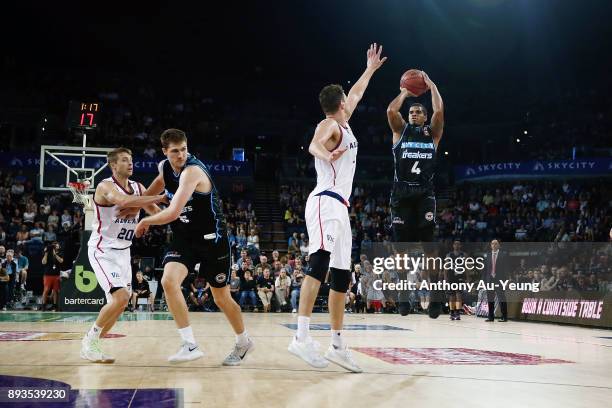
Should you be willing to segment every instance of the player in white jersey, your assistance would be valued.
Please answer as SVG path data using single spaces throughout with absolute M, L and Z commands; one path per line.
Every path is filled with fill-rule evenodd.
M 367 68 L 346 96 L 340 85 L 328 85 L 320 92 L 319 99 L 323 111 L 326 117 L 317 127 L 308 151 L 314 156 L 317 175 L 317 184 L 307 200 L 305 216 L 309 238 L 310 269 L 301 286 L 298 319 L 298 329 L 289 347 L 289 352 L 301 358 L 313 367 L 320 368 L 326 367 L 329 360 L 352 372 L 362 372 L 361 368 L 353 361 L 351 354 L 341 335 L 343 324 L 345 297 L 351 277 L 350 273 L 352 240 L 348 208 L 356 164 L 357 142 L 349 126 L 348 121 L 364 93 L 373 74 L 385 62 L 386 57 L 381 59 L 382 47 L 372 43 L 367 52 Z M 324 360 L 317 350 L 318 345 L 309 335 L 309 325 L 311 313 L 321 284 L 325 279 L 329 270 L 330 284 L 329 303 L 332 341 Z
M 131 150 L 124 148 L 118 148 L 108 153 L 107 159 L 113 175 L 99 183 L 96 189 L 93 201 L 95 216 L 92 226 L 92 233 L 88 242 L 88 257 L 99 284 L 106 294 L 107 302 L 100 311 L 97 319 L 82 341 L 81 358 L 98 363 L 111 363 L 115 360 L 101 351 L 100 338 L 110 330 L 126 307 L 130 297 L 132 278 L 130 256 L 130 248 L 139 215 L 124 217 L 119 214 L 122 208 L 143 207 L 149 212 L 154 213 L 161 210 L 154 204 L 163 200 L 165 196 L 141 196 L 145 188 L 139 183 L 128 179 L 133 173 Z

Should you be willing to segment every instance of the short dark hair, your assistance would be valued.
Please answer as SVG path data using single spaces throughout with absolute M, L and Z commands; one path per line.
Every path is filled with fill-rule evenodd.
M 319 95 L 319 101 L 322 109 L 324 113 L 328 114 L 332 114 L 337 112 L 340 106 L 340 104 L 344 96 L 344 91 L 341 85 L 336 84 L 332 84 L 324 87 L 321 91 Z
M 182 142 L 186 142 L 187 138 L 184 131 L 178 129 L 170 128 L 163 131 L 160 137 L 161 143 L 163 148 L 167 148 L 171 144 L 178 144 Z
M 119 147 L 107 153 L 107 161 L 109 164 L 112 163 L 116 163 L 118 159 L 118 155 L 122 153 L 126 153 L 132 156 L 132 153 L 130 149 L 123 147 Z
M 420 103 L 414 103 L 409 106 L 411 107 L 415 106 L 420 107 L 425 116 L 429 115 L 428 114 L 427 108 L 422 104 Z

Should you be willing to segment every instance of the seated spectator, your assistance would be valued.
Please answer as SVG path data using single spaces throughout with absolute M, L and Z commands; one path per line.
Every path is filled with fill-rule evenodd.
M 293 254 L 300 253 L 299 242 L 298 233 L 294 232 L 288 241 L 288 252 L 289 254 Z
M 154 294 L 150 290 L 149 283 L 145 280 L 142 272 L 138 271 L 136 274 L 136 281 L 134 284 L 132 296 L 132 305 L 130 308 L 130 312 L 138 308 L 138 299 L 143 298 L 147 299 L 147 303 L 148 311 L 154 312 Z
M 29 236 L 28 225 L 23 224 L 22 223 L 21 228 L 17 233 L 16 235 L 16 239 L 19 243 L 21 241 L 25 241 L 29 239 Z
M 263 311 L 267 313 L 271 308 L 271 302 L 274 295 L 275 283 L 274 278 L 270 276 L 270 267 L 263 268 L 263 275 L 258 277 L 257 282 L 257 287 L 258 295 L 262 302 L 263 306 Z
M 254 229 L 251 229 L 249 235 L 247 239 L 247 246 L 249 247 L 253 247 L 259 250 L 259 237 L 256 233 Z
M 241 281 L 237 274 L 238 268 L 237 264 L 232 265 L 232 266 L 230 282 L 229 287 L 230 285 L 230 292 L 232 297 L 236 303 L 239 303 L 240 299 L 240 285 Z
M 193 306 L 197 310 L 207 310 L 206 306 L 211 298 L 211 294 L 210 287 L 209 283 L 202 277 L 197 276 L 191 284 L 190 292 L 189 296 Z
M 304 238 L 301 243 L 300 248 L 300 252 L 302 256 L 303 257 L 307 256 L 309 252 L 309 242 L 308 238 Z
M 247 298 L 249 299 L 254 309 L 252 310 L 257 311 L 257 299 L 255 291 L 257 283 L 253 278 L 250 271 L 244 271 L 244 276 L 241 280 L 240 293 L 240 298 L 239 302 L 240 306 L 244 309 Z
M 293 273 L 291 284 L 291 299 L 292 313 L 297 313 L 298 303 L 299 298 L 301 289 L 302 282 L 304 278 L 304 275 L 302 271 L 296 269 Z
M 72 225 L 72 215 L 70 214 L 68 209 L 64 209 L 64 211 L 61 217 L 61 224 L 63 225 L 66 223 Z
M 57 236 L 55 232 L 55 228 L 51 225 L 49 225 L 46 232 L 43 235 L 43 241 L 45 242 L 49 242 L 57 240 Z
M 53 210 L 51 214 L 51 215 L 48 216 L 47 221 L 47 225 L 49 226 L 53 226 L 53 228 L 57 229 L 60 224 L 59 223 L 59 219 L 58 212 L 57 210 Z
M 286 269 L 281 268 L 280 273 L 276 278 L 275 283 L 275 294 L 280 307 L 279 311 L 286 306 L 290 295 L 291 283 L 291 279 L 288 275 Z

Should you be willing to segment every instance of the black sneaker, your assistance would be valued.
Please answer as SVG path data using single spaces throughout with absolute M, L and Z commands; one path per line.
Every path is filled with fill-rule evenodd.
M 398 305 L 398 309 L 401 316 L 405 316 L 409 314 L 411 307 L 411 303 L 409 302 L 399 302 Z
M 442 312 L 444 296 L 443 291 L 436 290 L 431 292 L 430 299 L 430 303 L 428 309 L 428 313 L 429 317 L 433 319 L 437 319 Z

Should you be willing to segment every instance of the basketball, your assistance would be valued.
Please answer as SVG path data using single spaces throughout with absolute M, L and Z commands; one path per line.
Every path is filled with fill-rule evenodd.
M 425 82 L 422 74 L 420 70 L 414 69 L 410 69 L 403 74 L 400 80 L 400 87 L 406 89 L 417 96 L 419 96 L 426 92 L 428 88 Z

